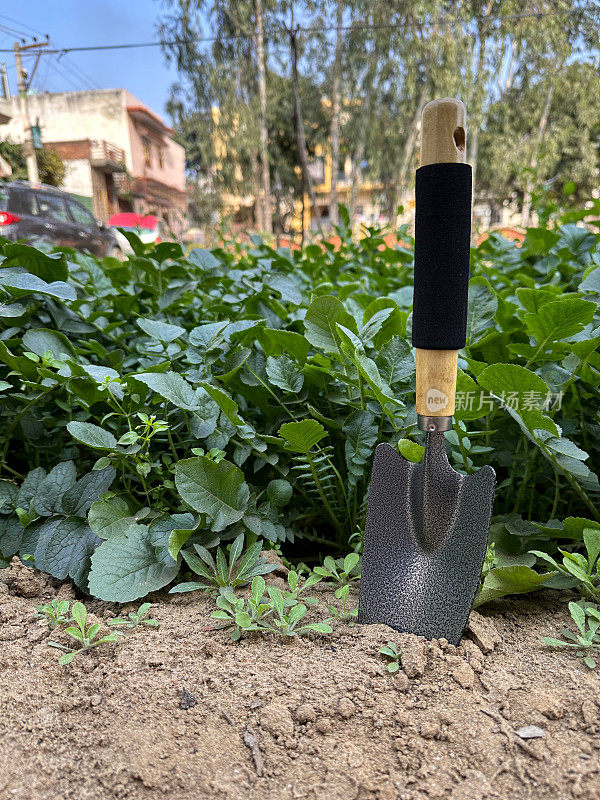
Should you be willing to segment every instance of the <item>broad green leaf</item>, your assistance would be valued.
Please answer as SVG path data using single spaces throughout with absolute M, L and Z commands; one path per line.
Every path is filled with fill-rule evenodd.
M 19 267 L 45 281 L 67 281 L 69 274 L 67 262 L 64 253 L 47 254 L 34 247 L 20 242 L 15 243 L 7 243 L 4 247 L 4 252 L 6 259 L 2 264 L 2 268 L 11 267 Z
M 140 317 L 135 321 L 141 330 L 154 339 L 167 343 L 171 342 L 185 334 L 185 329 L 179 326 L 170 324 L 163 321 Z
M 589 454 L 579 448 L 572 442 L 568 439 L 562 437 L 558 438 L 553 437 L 546 440 L 544 445 L 555 452 L 565 455 L 578 460 L 586 460 L 589 456 Z
M 418 443 L 408 439 L 399 439 L 397 446 L 398 451 L 410 462 L 417 463 L 421 461 L 425 452 L 425 448 Z
M 524 314 L 524 319 L 529 333 L 536 338 L 537 346 L 536 351 L 542 353 L 554 343 L 560 343 L 579 332 L 592 321 L 596 307 L 595 303 L 578 298 L 563 298 L 544 305 L 542 313 L 530 312 Z
M 195 247 L 191 249 L 189 256 L 189 260 L 197 266 L 204 270 L 210 270 L 214 269 L 220 265 L 219 261 L 209 250 Z
M 74 485 L 67 490 L 62 498 L 61 509 L 65 514 L 86 515 L 93 502 L 109 490 L 116 474 L 114 468 L 110 466 L 100 470 L 93 470 L 86 474 Z
M 207 514 L 212 520 L 211 530 L 218 532 L 242 518 L 247 507 L 250 493 L 242 472 L 233 464 L 225 460 L 216 463 L 205 456 L 179 461 L 175 466 L 175 482 L 182 499 L 198 512 Z
M 25 348 L 41 357 L 48 351 L 52 352 L 53 357 L 58 360 L 63 360 L 68 357 L 75 357 L 75 350 L 65 335 L 56 331 L 39 328 L 28 330 L 23 337 L 23 344 Z
M 393 386 L 397 382 L 405 381 L 415 374 L 415 359 L 413 351 L 409 343 L 404 339 L 399 336 L 394 336 L 391 340 L 384 345 L 381 349 L 377 360 L 379 365 L 381 376 L 389 386 Z
M 468 293 L 467 328 L 467 344 L 472 345 L 481 334 L 491 328 L 495 327 L 494 318 L 498 305 L 496 296 L 487 279 L 481 276 L 470 279 Z
M 33 502 L 34 509 L 37 513 L 44 516 L 48 516 L 55 512 L 60 512 L 63 495 L 76 483 L 76 468 L 74 462 L 70 461 L 65 461 L 57 464 L 41 482 L 37 489 Z
M 173 580 L 179 571 L 179 564 L 175 561 L 166 562 L 158 559 L 146 526 L 137 525 L 130 528 L 127 535 L 108 540 L 101 544 L 92 557 L 89 578 L 89 591 L 93 596 L 103 600 L 122 603 L 131 602 L 165 586 Z
M 164 373 L 143 373 L 131 375 L 130 377 L 145 384 L 149 388 L 168 401 L 179 408 L 192 411 L 198 409 L 199 402 L 197 393 L 183 377 L 179 373 L 173 372 L 166 372 Z
M 287 480 L 281 479 L 275 479 L 270 481 L 267 487 L 267 495 L 270 502 L 275 508 L 281 508 L 287 505 L 291 500 L 293 491 L 292 486 Z
M 4 516 L 0 517 L 0 552 L 4 558 L 9 559 L 17 553 L 20 549 L 24 530 L 20 521 L 16 515 L 11 514 L 10 516 Z
M 92 423 L 85 422 L 71 421 L 66 426 L 68 431 L 77 441 L 94 449 L 109 450 L 115 449 L 117 445 L 117 440 L 111 432 L 107 431 Z
M 600 294 L 600 268 L 596 267 L 593 271 L 589 273 L 583 281 L 579 285 L 579 291 L 587 293 L 591 293 Z
M 74 301 L 78 298 L 75 289 L 70 285 L 62 281 L 54 281 L 49 283 L 36 276 L 26 272 L 21 272 L 10 269 L 3 269 L 0 264 L 0 285 L 9 290 L 15 290 L 11 293 L 19 298 L 23 295 L 30 293 L 42 294 L 63 301 Z
M 293 393 L 297 393 L 301 390 L 304 380 L 304 376 L 300 373 L 295 364 L 289 357 L 284 355 L 277 357 L 269 356 L 267 359 L 266 370 L 270 383 L 287 392 Z
M 353 489 L 366 474 L 370 466 L 372 456 L 378 435 L 378 426 L 372 413 L 365 410 L 357 410 L 347 418 L 342 428 L 342 432 L 345 438 L 345 457 L 348 474 L 348 484 Z
M 478 378 L 479 384 L 490 392 L 503 403 L 507 412 L 525 426 L 531 434 L 536 429 L 546 430 L 558 437 L 558 430 L 554 422 L 541 411 L 550 396 L 550 391 L 546 383 L 537 375 L 524 367 L 513 364 L 493 364 L 482 371 Z
M 308 308 L 304 321 L 306 339 L 315 347 L 329 353 L 339 354 L 339 333 L 336 326 L 338 322 L 356 334 L 357 328 L 355 320 L 344 308 L 341 302 L 333 296 L 323 296 L 315 299 Z
M 305 362 L 310 348 L 310 344 L 304 336 L 293 331 L 273 329 L 268 327 L 262 329 L 258 336 L 266 356 L 279 356 L 286 353 L 292 357 L 298 364 L 303 365 Z
M 217 387 L 203 380 L 200 385 L 218 406 L 232 424 L 237 427 L 244 425 L 244 420 L 239 416 L 238 412 L 239 408 L 237 403 L 224 391 Z
M 117 496 L 93 502 L 88 513 L 88 523 L 93 532 L 102 539 L 110 539 L 119 536 L 124 536 L 131 525 L 135 523 L 135 519 L 131 514 L 128 504 L 122 497 Z
M 544 582 L 555 573 L 539 574 L 529 567 L 521 565 L 494 568 L 485 576 L 484 581 L 475 599 L 474 607 L 478 607 L 491 600 L 513 594 L 527 593 L 541 587 Z
M 175 529 L 170 532 L 168 543 L 168 552 L 174 560 L 177 560 L 181 549 L 187 541 L 194 533 L 194 529 Z
M 586 227 L 580 227 L 573 223 L 569 223 L 561 226 L 559 229 L 560 238 L 556 245 L 556 249 L 560 251 L 563 248 L 567 248 L 575 258 L 581 258 L 584 263 L 587 263 L 587 257 L 590 250 L 594 247 L 596 240 L 594 235 Z
M 5 318 L 17 318 L 23 315 L 26 310 L 25 306 L 20 303 L 13 302 L 15 303 L 0 303 L 0 317 Z
M 279 430 L 279 435 L 285 439 L 289 448 L 294 452 L 307 453 L 327 435 L 325 429 L 320 423 L 313 419 L 307 419 L 297 422 L 284 423 Z
M 84 518 L 76 516 L 50 518 L 50 524 L 39 538 L 34 554 L 34 560 L 37 568 L 61 580 L 70 576 L 79 588 L 87 591 L 87 580 L 90 567 L 90 559 L 100 541 L 91 530 Z

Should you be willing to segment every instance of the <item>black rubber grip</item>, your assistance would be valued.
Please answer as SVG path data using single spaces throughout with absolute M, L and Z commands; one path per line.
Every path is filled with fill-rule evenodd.
M 471 165 L 460 163 L 437 163 L 420 167 L 416 173 L 415 246 L 412 342 L 415 347 L 425 349 L 456 350 L 464 347 L 466 340 L 466 325 L 468 293 L 471 217 L 472 175 Z

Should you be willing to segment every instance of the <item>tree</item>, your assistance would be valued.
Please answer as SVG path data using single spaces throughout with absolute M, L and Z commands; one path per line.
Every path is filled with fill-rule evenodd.
M 53 186 L 61 187 L 65 176 L 66 168 L 64 163 L 58 154 L 50 149 L 44 148 L 35 150 L 37 160 L 40 182 Z M 22 145 L 5 140 L 0 142 L 0 154 L 12 168 L 12 179 L 19 180 L 28 180 L 28 175 L 25 157 L 22 150 Z

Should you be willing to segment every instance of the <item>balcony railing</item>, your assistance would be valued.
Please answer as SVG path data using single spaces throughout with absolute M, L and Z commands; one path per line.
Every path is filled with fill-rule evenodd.
M 90 140 L 90 160 L 93 166 L 112 172 L 124 172 L 126 168 L 125 165 L 125 151 L 121 148 L 111 143 L 104 140 Z

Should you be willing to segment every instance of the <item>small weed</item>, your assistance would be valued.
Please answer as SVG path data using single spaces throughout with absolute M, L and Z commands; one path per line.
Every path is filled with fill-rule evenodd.
M 59 599 L 55 598 L 49 603 L 42 605 L 36 606 L 36 618 L 44 618 L 48 625 L 50 631 L 61 625 L 69 623 L 72 619 L 69 615 L 69 601 Z
M 592 653 L 600 648 L 600 635 L 598 631 L 600 624 L 600 610 L 597 605 L 582 601 L 578 603 L 574 602 L 569 602 L 569 610 L 579 632 L 578 634 L 566 629 L 561 632 L 563 639 L 558 639 L 550 637 L 542 637 L 541 641 L 545 644 L 552 647 L 569 647 L 578 649 L 578 655 L 583 656 L 584 663 L 591 669 L 596 668 L 597 663 Z
M 218 608 L 211 617 L 225 621 L 224 627 L 232 627 L 231 638 L 237 641 L 244 632 L 260 631 L 277 633 L 289 637 L 314 631 L 322 633 L 332 633 L 332 628 L 325 622 L 299 624 L 304 618 L 308 610 L 307 604 L 297 602 L 298 595 L 309 583 L 311 576 L 300 587 L 297 573 L 292 571 L 288 575 L 289 590 L 281 591 L 278 587 L 266 586 L 263 576 L 255 576 L 252 582 L 251 595 L 247 602 L 236 596 L 232 589 L 227 589 L 215 599 Z M 312 598 L 306 598 L 305 603 L 316 603 Z M 319 580 L 313 580 L 310 585 L 314 585 Z
M 357 569 L 360 558 L 358 553 L 353 552 L 348 554 L 345 558 L 334 559 L 330 556 L 326 556 L 323 563 L 323 566 L 315 567 L 313 571 L 323 579 L 335 582 L 341 587 L 345 586 L 353 581 L 360 579 L 360 570 Z
M 358 616 L 358 607 L 351 609 L 347 608 L 347 600 L 350 588 L 349 584 L 344 585 L 335 590 L 335 597 L 342 600 L 342 608 L 340 609 L 333 605 L 329 605 L 329 613 L 335 618 L 346 623 L 352 627 L 355 623 Z
M 272 604 L 263 600 L 266 585 L 262 576 L 254 576 L 251 587 L 251 595 L 247 602 L 236 596 L 232 589 L 227 589 L 215 599 L 219 609 L 212 614 L 213 618 L 225 621 L 224 627 L 231 627 L 231 638 L 235 641 L 239 640 L 243 632 L 262 631 L 272 630 L 266 618 L 273 612 Z
M 79 642 L 81 646 L 77 648 L 73 648 L 54 642 L 49 642 L 50 646 L 66 651 L 59 659 L 59 664 L 66 665 L 70 663 L 76 655 L 87 651 L 93 647 L 104 644 L 114 643 L 118 640 L 119 634 L 114 633 L 98 638 L 100 627 L 98 623 L 93 624 L 86 628 L 87 611 L 84 605 L 79 602 L 75 602 L 72 607 L 71 611 L 73 620 L 77 625 L 65 629 L 65 632 Z
M 401 663 L 401 650 L 391 641 L 385 646 L 379 649 L 379 653 L 383 655 L 388 659 L 387 670 L 391 673 L 395 673 L 399 670 Z
M 151 627 L 158 627 L 159 623 L 156 619 L 150 618 L 148 616 L 151 605 L 150 603 L 143 603 L 136 612 L 130 612 L 127 618 L 116 618 L 108 621 L 109 626 L 131 629 L 138 627 L 139 625 L 143 625 Z
M 241 534 L 230 544 L 228 559 L 222 547 L 218 547 L 215 560 L 208 549 L 198 544 L 194 545 L 197 556 L 189 550 L 181 550 L 182 555 L 190 568 L 201 577 L 203 581 L 184 582 L 173 587 L 169 592 L 174 593 L 193 591 L 198 589 L 223 591 L 228 588 L 233 589 L 250 583 L 255 576 L 266 574 L 276 569 L 276 565 L 269 564 L 260 554 L 262 550 L 262 542 L 258 541 L 251 545 L 243 552 L 245 534 Z

